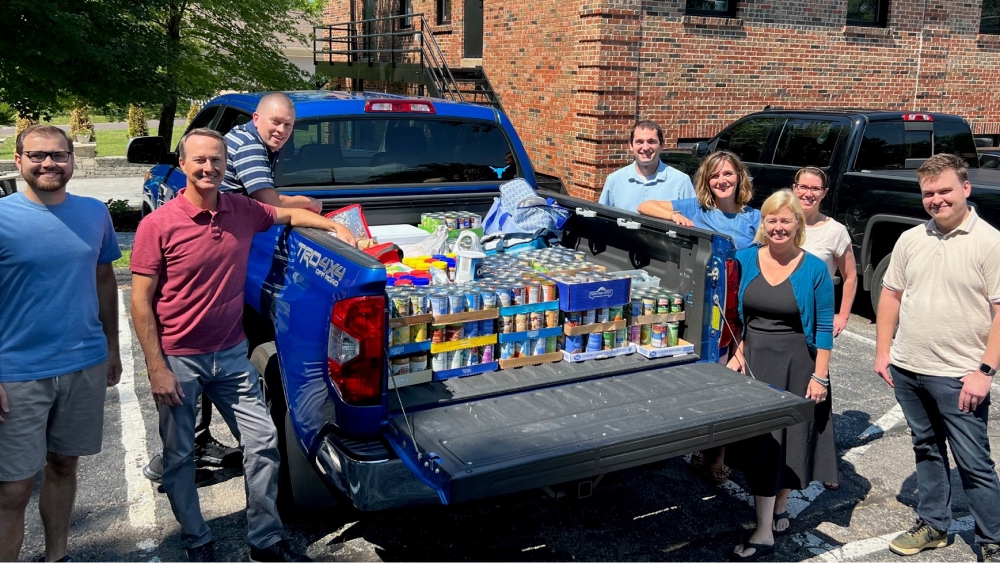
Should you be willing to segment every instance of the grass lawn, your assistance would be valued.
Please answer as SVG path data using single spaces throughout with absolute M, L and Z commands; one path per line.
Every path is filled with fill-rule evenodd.
M 113 268 L 129 268 L 131 254 L 132 250 L 130 249 L 122 249 L 122 257 L 118 259 L 113 262 Z
M 100 130 L 96 132 L 97 138 L 97 156 L 124 156 L 127 145 L 129 140 L 128 135 L 128 130 Z M 15 140 L 12 134 L 2 143 L 0 143 L 0 160 L 8 160 L 13 159 L 13 154 L 15 147 Z

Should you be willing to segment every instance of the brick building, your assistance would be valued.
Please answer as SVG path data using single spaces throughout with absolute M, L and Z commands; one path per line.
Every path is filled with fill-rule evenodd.
M 637 117 L 654 119 L 664 126 L 667 145 L 710 136 L 736 118 L 769 105 L 776 108 L 853 107 L 942 111 L 966 116 L 977 133 L 1000 133 L 1000 99 L 991 91 L 1000 81 L 1000 0 L 745 0 L 581 0 L 498 2 L 491 0 L 327 0 L 325 23 L 404 13 L 422 13 L 428 29 L 451 67 L 481 65 L 504 107 L 524 139 L 537 170 L 562 177 L 572 194 L 596 199 L 608 173 L 629 161 L 626 145 L 629 128 Z

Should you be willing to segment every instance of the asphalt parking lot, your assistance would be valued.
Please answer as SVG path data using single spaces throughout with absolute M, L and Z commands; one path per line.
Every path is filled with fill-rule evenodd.
M 578 499 L 571 493 L 556 499 L 542 489 L 455 506 L 437 506 L 368 513 L 340 506 L 319 513 L 297 514 L 286 520 L 287 538 L 316 559 L 342 561 L 445 560 L 534 561 L 551 560 L 692 561 L 721 560 L 754 526 L 752 502 L 738 473 L 726 485 L 714 486 L 693 475 L 686 459 L 680 458 L 605 476 L 589 498 Z M 774 561 L 874 561 L 898 559 L 886 549 L 889 539 L 910 525 L 915 504 L 915 481 L 908 432 L 889 389 L 872 372 L 874 327 L 868 315 L 853 315 L 847 331 L 837 339 L 831 370 L 834 381 L 835 422 L 843 485 L 839 491 L 826 491 L 819 482 L 791 498 L 792 534 L 779 539 Z M 141 355 L 124 306 L 120 317 L 126 368 L 122 383 L 107 393 L 104 452 L 81 461 L 80 484 L 70 537 L 71 555 L 78 560 L 176 561 L 186 559 L 167 499 L 140 472 L 148 457 L 159 448 L 153 405 Z M 217 469 L 215 482 L 200 489 L 202 508 L 215 534 L 217 555 L 224 560 L 247 560 L 244 487 L 238 471 Z M 908 558 L 913 561 L 972 560 L 973 526 L 955 473 L 955 519 L 951 546 Z M 44 544 L 37 509 L 37 489 L 28 514 L 28 531 L 21 557 L 27 561 L 42 554 Z M 221 420 L 214 421 L 214 434 L 222 441 L 234 442 Z M 993 421 L 989 434 L 996 437 L 1000 425 Z M 122 304 L 129 300 L 128 286 L 121 291 Z

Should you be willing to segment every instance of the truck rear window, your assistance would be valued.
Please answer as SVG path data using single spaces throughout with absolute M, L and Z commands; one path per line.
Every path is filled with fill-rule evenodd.
M 975 143 L 968 126 L 962 123 L 936 122 L 933 126 L 933 130 L 906 130 L 904 122 L 876 122 L 867 124 L 854 167 L 855 171 L 868 170 L 913 169 L 918 167 L 922 161 L 937 153 L 951 153 L 961 157 L 967 161 L 970 167 L 978 167 Z
M 442 119 L 417 119 L 393 116 L 382 118 L 362 117 L 296 121 L 291 139 L 280 152 L 275 167 L 275 182 L 278 187 L 322 185 L 381 185 L 420 183 L 502 182 L 518 175 L 518 165 L 502 128 L 489 123 Z

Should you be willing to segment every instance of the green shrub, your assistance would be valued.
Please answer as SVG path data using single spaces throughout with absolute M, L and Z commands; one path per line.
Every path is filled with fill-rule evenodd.
M 141 108 L 134 105 L 129 105 L 128 116 L 128 137 L 132 138 L 149 135 L 145 111 Z
M 90 109 L 86 104 L 72 108 L 70 114 L 70 135 L 75 140 L 78 135 L 89 135 L 92 142 L 96 140 L 94 125 L 90 116 Z
M 114 227 L 117 232 L 134 232 L 136 229 L 141 218 L 141 211 L 134 209 L 130 207 L 127 200 L 120 200 L 109 199 L 106 203 L 113 222 Z

